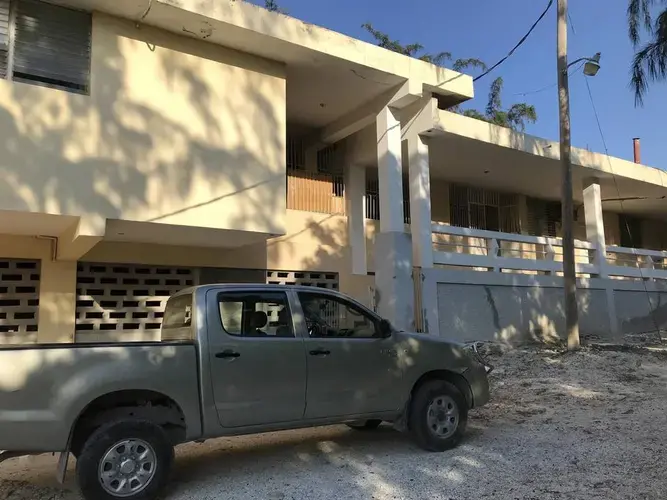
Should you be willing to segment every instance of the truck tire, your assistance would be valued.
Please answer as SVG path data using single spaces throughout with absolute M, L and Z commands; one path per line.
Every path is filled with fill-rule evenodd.
M 77 481 L 83 497 L 87 500 L 115 500 L 119 498 L 134 500 L 152 500 L 156 498 L 167 483 L 174 458 L 174 450 L 163 428 L 147 420 L 126 419 L 113 421 L 100 427 L 88 437 L 78 458 L 76 466 Z
M 409 427 L 413 439 L 418 446 L 427 451 L 440 452 L 453 448 L 459 443 L 464 433 L 467 422 L 468 407 L 464 397 L 458 389 L 452 384 L 443 380 L 435 380 L 426 382 L 418 388 L 411 402 L 409 416 Z
M 377 420 L 369 420 L 356 422 L 352 423 L 348 423 L 347 426 L 351 428 L 351 429 L 365 431 L 374 430 L 378 428 L 381 424 L 383 420 Z

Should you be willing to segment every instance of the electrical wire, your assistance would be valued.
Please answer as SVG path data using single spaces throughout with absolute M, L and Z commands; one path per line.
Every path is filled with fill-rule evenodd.
M 512 94 L 515 96 L 525 96 L 534 94 L 542 92 L 557 87 L 558 82 L 545 86 L 532 91 L 523 92 Z M 571 76 L 578 72 L 587 61 L 583 61 L 569 72 L 569 76 Z
M 609 152 L 606 139 L 604 135 L 599 116 L 588 79 L 585 79 L 589 97 L 603 145 L 606 156 L 619 200 L 622 215 L 626 215 L 618 183 L 617 175 L 614 173 L 613 166 Z M 641 267 L 638 265 L 637 269 L 639 270 L 640 276 L 646 296 L 650 314 L 654 327 L 660 341 L 662 343 L 662 337 L 658 323 L 655 314 L 655 309 L 651 303 L 649 291 Z M 625 221 L 627 234 L 628 234 L 632 248 L 635 248 L 632 233 L 627 218 Z M 661 183 L 662 185 L 662 176 Z
M 510 51 L 508 54 L 480 75 L 474 78 L 473 77 L 473 81 L 477 81 L 490 73 L 496 68 L 506 61 L 510 57 L 514 54 L 514 53 L 527 39 L 540 22 L 545 17 L 552 5 L 554 0 L 549 0 L 549 1 L 545 9 L 539 17 L 533 24 L 529 30 Z

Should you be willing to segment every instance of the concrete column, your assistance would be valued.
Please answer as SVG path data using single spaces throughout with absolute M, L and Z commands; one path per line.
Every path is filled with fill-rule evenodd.
M 385 108 L 377 117 L 377 141 L 380 215 L 380 232 L 404 232 L 404 222 L 402 201 L 403 197 L 402 182 L 402 151 L 401 128 L 400 122 L 389 108 Z
M 346 169 L 345 186 L 346 207 L 349 248 L 351 260 L 352 274 L 359 275 L 367 275 L 366 251 L 365 218 L 365 199 L 366 177 L 365 168 L 352 165 L 348 165 Z
M 597 249 L 595 263 L 599 269 L 599 277 L 608 279 L 606 253 L 606 245 L 604 224 L 601 200 L 601 191 L 598 179 L 585 181 L 583 194 L 585 215 L 586 235 L 587 239 L 590 243 L 594 244 Z M 616 310 L 615 298 L 612 284 L 609 280 L 605 288 L 607 303 L 607 308 L 611 333 L 614 337 L 620 333 L 620 328 Z
M 380 210 L 380 232 L 376 235 L 375 250 L 375 264 L 376 300 L 378 313 L 393 323 L 396 328 L 410 330 L 414 327 L 414 297 L 412 277 L 412 253 L 410 236 L 404 232 L 402 180 L 402 146 L 400 122 L 389 108 L 385 108 L 377 117 L 377 144 Z
M 76 288 L 77 262 L 67 261 L 53 261 L 49 259 L 43 259 L 41 263 L 40 298 L 38 329 L 38 335 L 37 342 L 42 343 L 51 343 L 74 342 L 75 338 L 76 303 Z
M 588 184 L 583 191 L 586 229 L 586 236 L 589 242 L 594 244 L 598 249 L 599 259 L 605 260 L 606 248 L 603 215 L 602 211 L 600 186 L 598 182 L 593 181 L 586 184 Z
M 432 224 L 429 153 L 428 147 L 423 141 L 421 137 L 417 136 L 413 139 L 408 140 L 409 164 L 411 229 L 413 260 L 413 266 L 425 269 L 433 268 Z

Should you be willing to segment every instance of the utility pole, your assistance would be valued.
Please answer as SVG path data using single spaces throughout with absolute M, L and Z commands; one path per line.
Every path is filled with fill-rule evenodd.
M 580 346 L 578 311 L 576 288 L 576 278 L 574 245 L 573 196 L 571 154 L 571 138 L 568 70 L 567 53 L 567 0 L 558 0 L 557 11 L 557 37 L 559 108 L 560 134 L 560 157 L 562 165 L 562 223 L 563 267 L 565 303 L 565 316 L 568 346 L 568 350 L 577 350 Z

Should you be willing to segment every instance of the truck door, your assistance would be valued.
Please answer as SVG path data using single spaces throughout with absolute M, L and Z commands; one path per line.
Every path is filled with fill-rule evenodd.
M 301 311 L 298 317 L 303 317 L 302 328 L 307 329 L 305 342 L 308 370 L 308 377 L 306 419 L 313 419 L 394 411 L 399 410 L 405 399 L 402 381 L 404 368 L 399 361 L 395 343 L 392 338 L 382 338 L 378 329 L 378 318 L 352 302 L 339 296 L 322 292 L 299 291 L 297 295 Z
M 211 373 L 215 404 L 221 425 L 225 427 L 240 427 L 290 422 L 302 419 L 305 410 L 306 366 L 304 340 L 296 335 L 287 292 L 259 288 L 255 290 L 246 288 L 241 291 L 209 291 L 207 300 L 208 336 Z

